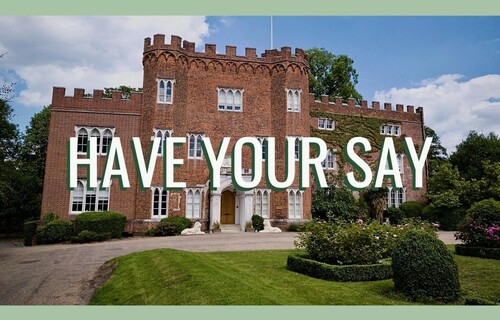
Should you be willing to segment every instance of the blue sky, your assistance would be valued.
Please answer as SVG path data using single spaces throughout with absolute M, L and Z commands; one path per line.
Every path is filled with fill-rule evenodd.
M 358 91 L 368 100 L 416 105 L 424 107 L 426 123 L 439 133 L 445 146 L 451 149 L 464 138 L 469 130 L 500 132 L 500 17 L 290 17 L 274 16 L 274 47 L 290 46 L 304 48 L 323 47 L 337 54 L 346 54 L 355 60 L 354 65 L 359 75 Z M 9 52 L 0 62 L 0 78 L 17 82 L 16 91 L 19 96 L 12 102 L 16 115 L 14 119 L 22 129 L 29 123 L 30 117 L 44 105 L 50 104 L 51 86 L 66 86 L 71 94 L 73 86 L 88 89 L 124 85 L 141 86 L 142 79 L 141 64 L 142 39 L 157 33 L 176 34 L 197 43 L 197 50 L 202 51 L 204 43 L 215 43 L 219 52 L 224 52 L 226 45 L 237 45 L 239 54 L 244 54 L 244 47 L 256 47 L 259 54 L 270 47 L 270 17 L 0 17 L 0 52 Z M 10 31 L 14 29 L 18 30 L 15 35 Z

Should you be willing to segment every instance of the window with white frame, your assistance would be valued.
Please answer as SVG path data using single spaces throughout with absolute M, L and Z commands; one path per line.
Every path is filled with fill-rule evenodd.
M 201 216 L 201 198 L 202 193 L 201 189 L 196 188 L 186 189 L 186 218 L 193 219 L 199 219 Z
M 329 130 L 334 130 L 335 125 L 334 120 L 333 120 L 326 118 L 318 118 L 318 129 Z
M 152 218 L 155 219 L 161 219 L 167 217 L 168 213 L 168 191 L 166 190 L 162 187 L 153 187 L 151 188 L 152 192 Z
M 400 206 L 401 204 L 405 202 L 405 188 L 401 188 L 397 189 L 396 188 L 388 187 L 388 193 L 386 199 L 386 206 L 391 208 L 396 207 L 396 208 Z
M 302 138 L 301 137 L 297 137 L 289 136 L 286 138 L 293 138 L 294 140 L 294 157 L 295 161 L 298 161 L 300 156 L 300 142 Z
M 289 219 L 301 219 L 302 217 L 302 204 L 303 196 L 302 191 L 301 191 L 297 189 L 293 189 L 288 191 L 288 211 Z
M 399 173 L 403 174 L 404 173 L 403 158 L 404 155 L 402 154 L 397 154 L 397 163 L 399 171 Z M 386 163 L 386 167 L 384 167 L 388 170 L 390 169 L 389 162 L 388 160 Z
M 262 216 L 264 218 L 269 218 L 269 216 L 270 190 L 262 189 L 256 189 L 254 195 L 255 211 L 254 211 L 256 215 Z
M 287 97 L 287 111 L 290 112 L 300 112 L 300 99 L 301 91 L 303 90 L 297 89 L 285 89 Z
M 242 98 L 244 90 L 243 89 L 223 88 L 217 88 L 218 96 L 218 110 L 221 111 L 242 112 L 242 104 L 243 98 Z
M 109 188 L 102 189 L 98 188 L 88 188 L 87 184 L 87 180 L 79 179 L 77 182 L 77 187 L 71 191 L 71 203 L 70 210 L 71 214 L 77 214 L 82 212 L 97 211 L 108 211 L 109 207 Z M 100 181 L 98 181 L 98 186 L 100 185 Z
M 335 170 L 336 168 L 336 158 L 335 151 L 333 150 L 328 150 L 327 155 L 325 159 L 322 163 L 322 165 L 323 169 L 328 170 Z
M 385 135 L 400 136 L 401 134 L 401 129 L 400 125 L 394 125 L 386 124 L 380 126 L 380 134 Z
M 262 160 L 264 161 L 266 159 L 267 155 L 267 137 L 257 137 L 257 140 L 261 143 L 262 155 Z
M 157 153 L 157 154 L 161 156 L 163 153 L 164 141 L 165 143 L 166 138 L 168 138 L 172 136 L 172 130 L 168 129 L 154 129 L 154 132 L 153 139 L 155 138 L 159 138 L 161 142 L 158 148 Z
M 77 138 L 77 152 L 81 154 L 86 154 L 87 152 L 89 137 L 95 137 L 97 141 L 97 155 L 106 155 L 112 140 L 115 132 L 115 128 L 99 127 L 93 127 L 87 126 L 83 127 L 77 126 L 75 130 Z
M 175 82 L 175 80 L 167 79 L 159 79 L 157 80 L 158 88 L 158 95 L 157 102 L 159 103 L 168 104 L 172 104 L 173 100 L 173 86 Z
M 191 133 L 192 134 L 188 134 L 189 145 L 188 146 L 188 158 L 191 159 L 201 159 L 202 157 L 202 149 L 201 145 L 202 139 L 203 136 L 201 134 L 197 134 Z

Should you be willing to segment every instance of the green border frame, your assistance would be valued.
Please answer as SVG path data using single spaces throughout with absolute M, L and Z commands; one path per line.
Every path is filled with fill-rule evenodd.
M 356 0 L 311 0 L 307 1 L 297 0 L 281 0 L 277 1 L 261 0 L 246 1 L 224 0 L 187 0 L 181 1 L 159 0 L 144 0 L 140 1 L 124 0 L 91 0 L 79 1 L 57 0 L 19 0 L 2 3 L 0 15 L 282 15 L 406 15 L 500 15 L 500 2 L 493 0 Z
M 404 16 L 431 15 L 450 15 L 483 16 L 500 15 L 500 2 L 492 0 L 437 0 L 377 0 L 318 0 L 300 1 L 296 0 L 280 1 L 259 0 L 240 2 L 225 0 L 186 0 L 182 1 L 152 0 L 135 1 L 129 0 L 112 0 L 108 1 L 96 0 L 75 1 L 61 0 L 20 0 L 2 3 L 1 16 L 26 15 L 275 15 L 279 16 L 292 15 L 322 15 L 350 15 L 363 16 L 367 15 Z M 500 314 L 500 306 L 319 306 L 150 306 L 141 306 L 129 307 L 123 306 L 103 307 L 85 306 L 0 306 L 0 319 L 48 319 L 53 320 L 106 319 L 134 319 L 149 318 L 172 319 L 252 319 L 263 316 L 269 319 L 369 319 L 399 320 L 403 319 L 446 319 L 463 320 L 494 318 Z

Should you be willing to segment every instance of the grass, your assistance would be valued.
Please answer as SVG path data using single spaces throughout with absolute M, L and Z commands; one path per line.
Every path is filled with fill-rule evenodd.
M 90 304 L 137 305 L 388 305 L 411 304 L 402 297 L 394 292 L 392 280 L 349 283 L 332 282 L 316 279 L 286 270 L 286 257 L 295 250 L 231 252 L 196 253 L 166 249 L 160 249 L 131 254 L 114 259 L 117 264 L 112 276 L 93 296 Z M 498 300 L 500 296 L 500 261 L 466 257 L 454 256 L 459 266 L 461 284 L 464 294 L 491 300 Z

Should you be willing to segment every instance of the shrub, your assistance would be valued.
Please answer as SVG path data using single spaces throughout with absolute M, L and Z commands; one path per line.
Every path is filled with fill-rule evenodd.
M 452 255 L 447 249 L 443 242 L 436 238 L 421 230 L 408 231 L 397 245 L 392 256 L 392 260 L 393 278 L 396 291 L 403 293 L 413 300 L 431 298 L 445 302 L 454 301 L 459 298 L 460 290 L 460 286 L 458 276 L 458 269 Z
M 120 238 L 125 227 L 126 221 L 126 217 L 120 213 L 114 212 L 106 211 L 104 212 L 88 212 L 82 213 L 76 216 L 75 223 L 76 233 L 80 234 L 80 232 L 85 230 L 92 231 L 98 234 L 110 233 L 113 238 Z
M 256 215 L 254 214 L 251 219 L 252 221 L 252 225 L 254 229 L 254 230 L 259 231 L 264 229 L 264 218 L 258 215 Z
M 398 225 L 402 221 L 404 217 L 400 209 L 399 208 L 391 207 L 386 210 L 386 215 L 389 220 L 391 224 Z
M 47 244 L 63 242 L 70 240 L 73 234 L 73 224 L 71 221 L 62 219 L 57 219 L 46 223 L 45 225 L 42 225 L 37 228 L 35 237 L 38 244 Z
M 27 246 L 31 246 L 34 238 L 35 237 L 38 224 L 38 221 L 29 221 L 24 223 L 23 231 L 24 237 L 24 245 Z
M 332 281 L 371 281 L 388 279 L 392 277 L 392 271 L 390 263 L 387 261 L 383 261 L 383 263 L 374 265 L 354 265 L 338 266 L 315 261 L 304 256 L 294 255 L 289 255 L 287 261 L 287 269 L 296 272 L 301 273 L 316 278 Z
M 59 219 L 58 215 L 52 212 L 47 212 L 46 214 L 41 217 L 41 224 L 44 225 L 45 225 L 50 222 L 55 220 Z
M 473 223 L 489 226 L 500 226 L 500 202 L 493 199 L 487 199 L 476 203 L 471 206 L 471 207 L 467 212 L 466 223 L 475 222 Z
M 312 204 L 312 216 L 315 218 L 332 220 L 336 219 L 353 220 L 358 216 L 359 209 L 356 201 L 352 193 L 352 191 L 346 188 L 342 188 L 331 186 L 329 188 L 316 190 L 313 195 Z
M 426 220 L 438 223 L 441 230 L 449 231 L 453 231 L 458 230 L 460 225 L 463 223 L 466 213 L 464 208 L 432 208 L 430 205 L 423 208 L 422 217 Z
M 160 236 L 169 236 L 180 235 L 183 230 L 191 227 L 191 220 L 184 217 L 175 216 L 171 216 L 161 220 L 160 222 L 153 231 L 151 231 L 149 235 Z
M 402 203 L 399 207 L 399 208 L 403 217 L 408 218 L 422 218 L 422 214 L 423 206 L 420 202 L 414 201 L 409 201 Z
M 292 223 L 288 225 L 288 229 L 286 229 L 290 232 L 297 232 L 304 231 L 305 227 L 305 224 L 299 223 Z
M 473 247 L 494 248 L 500 248 L 500 201 L 496 201 L 492 199 L 487 199 L 474 204 L 467 212 L 464 224 L 459 228 L 459 232 L 455 235 L 457 239 L 459 239 L 463 241 L 465 245 Z
M 111 233 L 103 233 L 99 234 L 92 231 L 84 230 L 83 229 L 76 237 L 72 237 L 72 242 L 79 243 L 83 243 L 96 242 L 108 240 L 112 237 Z
M 486 258 L 500 260 L 500 248 L 494 248 L 476 247 L 472 247 L 470 246 L 457 244 L 456 246 L 455 244 L 455 250 L 456 254 L 460 255 L 478 257 L 482 258 Z

